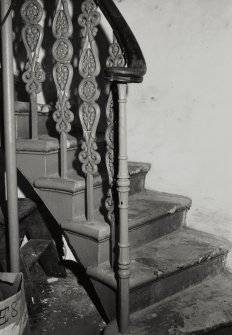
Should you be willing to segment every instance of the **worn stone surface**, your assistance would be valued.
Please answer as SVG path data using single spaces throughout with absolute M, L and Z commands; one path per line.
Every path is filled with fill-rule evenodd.
M 209 234 L 200 232 L 190 229 L 184 229 L 181 231 L 177 231 L 162 237 L 139 248 L 131 252 L 131 260 L 130 279 L 131 287 L 133 288 L 144 283 L 164 277 L 176 272 L 181 271 L 192 266 L 199 264 L 216 257 L 226 254 L 228 250 L 232 247 L 231 243 L 221 238 L 217 238 Z M 116 283 L 114 274 L 108 262 L 103 263 L 99 268 L 88 269 L 88 273 L 92 276 L 95 276 L 113 286 L 116 287 Z
M 172 297 L 171 299 L 167 299 L 163 302 L 146 309 L 133 315 L 131 319 L 131 334 L 136 335 L 156 334 L 157 335 L 187 335 L 206 334 L 218 329 L 230 325 L 232 321 L 232 292 L 231 288 L 232 278 L 231 274 L 222 274 L 212 279 L 204 281 L 200 284 L 186 290 L 179 294 Z M 232 334 L 232 329 L 229 330 L 228 334 Z
M 231 274 L 224 273 L 183 291 L 170 298 L 165 299 L 164 301 L 144 309 L 131 315 L 130 335 L 203 335 L 207 334 L 216 335 L 228 335 L 232 334 L 232 292 L 231 288 L 232 278 Z M 118 335 L 117 323 L 114 321 L 105 328 L 104 335 Z
M 217 275 L 224 270 L 224 259 L 228 251 L 231 247 L 231 243 L 208 234 L 188 229 L 174 232 L 141 247 L 131 252 L 130 279 L 130 307 L 131 311 L 138 310 L 177 293 L 190 286 L 198 283 L 208 277 Z M 97 267 L 91 267 L 86 270 L 92 279 L 110 321 L 115 317 L 116 303 L 115 291 L 117 287 L 117 281 L 108 261 Z
M 77 277 L 68 271 L 68 276 L 66 279 L 56 278 L 48 278 L 46 282 L 36 283 L 26 283 L 26 289 L 28 304 L 31 333 L 31 335 L 39 335 L 43 334 L 54 335 L 72 335 L 76 334 L 83 335 L 100 335 L 101 331 L 105 326 L 105 323 L 82 285 L 78 283 Z

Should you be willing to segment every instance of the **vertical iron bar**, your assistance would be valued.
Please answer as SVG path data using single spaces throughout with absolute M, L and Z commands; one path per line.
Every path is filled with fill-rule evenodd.
M 86 188 L 87 206 L 87 221 L 92 222 L 94 218 L 94 205 L 93 188 L 93 175 L 89 173 L 87 173 L 86 184 Z
M 119 244 L 118 242 L 119 250 L 118 270 L 119 300 L 119 331 L 121 335 L 125 335 L 129 334 L 129 291 L 130 269 L 129 244 L 128 231 L 128 196 L 130 188 L 130 183 L 128 169 L 127 146 L 127 126 L 126 103 L 126 96 L 127 84 L 118 84 L 119 102 L 119 123 L 118 128 L 119 135 L 118 172 L 117 181 L 119 216 Z
M 61 131 L 60 136 L 60 154 L 61 170 L 60 169 L 61 174 L 61 178 L 66 179 L 67 179 L 67 134 L 63 131 Z
M 9 239 L 10 253 L 10 270 L 13 272 L 19 272 L 19 236 L 18 213 L 17 186 L 16 156 L 15 135 L 14 97 L 14 89 L 13 66 L 12 28 L 12 15 L 10 14 L 3 25 L 1 34 L 2 38 L 2 60 L 3 86 L 4 123 L 5 145 L 6 168 L 7 184 L 7 191 L 8 221 Z M 2 22 L 11 4 L 11 0 L 0 1 L 1 9 L 1 20 Z
M 38 120 L 37 103 L 37 94 L 34 92 L 30 94 L 31 113 L 31 137 L 33 140 L 37 140 L 38 138 Z

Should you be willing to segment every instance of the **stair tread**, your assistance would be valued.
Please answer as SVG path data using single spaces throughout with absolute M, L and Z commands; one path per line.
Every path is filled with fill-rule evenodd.
M 148 224 L 152 221 L 154 221 L 161 217 L 169 215 L 181 210 L 189 209 L 191 205 L 191 199 L 182 196 L 154 191 L 145 190 L 130 196 L 129 197 L 129 230 L 135 229 L 143 225 Z M 104 221 L 104 217 L 99 211 L 95 211 L 94 222 L 87 223 L 84 216 L 78 217 L 72 220 L 68 220 L 61 223 L 63 228 L 80 234 L 85 234 L 91 238 L 95 238 L 99 241 L 109 237 L 110 231 L 109 224 Z
M 57 151 L 59 148 L 59 139 L 45 134 L 44 135 L 40 135 L 38 140 L 24 139 L 17 139 L 16 144 L 16 148 L 17 152 L 42 152 L 46 153 L 54 151 Z M 67 148 L 73 148 L 77 147 L 78 143 L 78 139 L 69 134 L 67 136 Z
M 129 224 L 130 228 L 135 227 L 142 224 L 142 223 L 146 224 L 153 220 L 161 217 L 165 215 L 173 214 L 178 211 L 185 209 L 189 209 L 191 206 L 191 199 L 183 196 L 155 191 L 146 190 L 142 192 L 137 193 L 129 197 Z
M 34 183 L 34 186 L 38 188 L 53 189 L 74 193 L 84 189 L 85 185 L 85 177 L 78 174 L 71 170 L 72 171 L 68 171 L 68 179 L 61 179 L 58 175 L 53 175 L 46 177 L 37 178 Z M 150 169 L 150 163 L 145 163 L 129 162 L 128 165 L 129 173 L 131 177 L 143 173 L 147 173 Z M 94 186 L 98 186 L 102 184 L 102 179 L 107 178 L 107 171 L 102 174 L 98 173 L 98 174 L 94 176 Z
M 165 299 L 164 301 L 153 305 L 131 315 L 131 322 L 130 335 L 144 335 L 151 334 L 162 335 L 187 334 L 185 335 L 204 334 L 228 326 L 232 324 L 232 289 L 231 291 L 232 275 L 229 273 L 222 273 L 222 274 L 206 280 L 199 284 L 174 295 L 173 297 Z M 108 334 L 114 334 L 113 332 Z
M 232 247 L 232 243 L 231 243 L 224 239 L 216 237 L 210 234 L 201 232 L 187 228 L 177 231 L 176 231 L 151 242 L 131 252 L 130 281 L 131 288 L 137 287 L 143 284 L 163 278 L 182 270 L 226 254 Z M 106 283 L 112 287 L 116 287 L 116 282 L 114 273 L 111 268 L 109 262 L 105 262 L 97 267 L 89 267 L 87 271 L 90 276 Z
M 31 200 L 27 198 L 22 198 L 24 199 L 18 199 L 18 216 L 20 222 L 22 220 L 34 211 L 37 207 L 37 205 Z M 0 224 L 4 224 L 5 222 L 5 218 L 7 215 L 7 202 L 4 202 L 0 207 Z
M 21 257 L 23 262 L 25 266 L 29 269 L 38 261 L 40 257 L 49 246 L 52 241 L 50 240 L 34 239 L 30 239 L 24 246 L 20 248 Z

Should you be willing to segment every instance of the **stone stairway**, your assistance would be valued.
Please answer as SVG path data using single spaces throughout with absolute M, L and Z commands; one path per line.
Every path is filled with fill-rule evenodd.
M 191 206 L 191 200 L 187 197 L 154 191 L 145 190 L 145 178 L 151 166 L 145 163 L 129 163 L 129 168 L 131 187 L 129 198 L 129 237 L 131 252 L 130 302 L 131 318 L 131 334 L 166 334 L 170 335 L 189 334 L 223 334 L 232 321 L 232 297 L 229 289 L 232 284 L 231 277 L 226 268 L 226 256 L 232 245 L 226 240 L 201 232 L 186 228 L 186 214 Z M 110 266 L 110 225 L 106 222 L 103 208 L 104 192 L 104 184 L 107 179 L 107 175 L 103 168 L 99 167 L 99 174 L 94 177 L 94 188 L 95 210 L 93 222 L 87 222 L 85 218 L 85 179 L 76 168 L 76 159 L 80 144 L 80 139 L 70 135 L 68 139 L 68 178 L 65 180 L 58 177 L 58 157 L 59 143 L 56 138 L 43 133 L 45 120 L 43 114 L 43 125 L 39 140 L 33 141 L 23 138 L 17 139 L 17 152 L 18 168 L 31 184 L 48 209 L 61 227 L 75 256 L 85 269 L 97 292 L 109 321 L 111 321 L 104 331 L 108 335 L 118 334 L 117 324 L 115 320 L 117 316 L 117 289 L 118 281 L 116 269 Z M 100 146 L 104 152 L 104 141 L 100 135 Z M 20 134 L 28 133 L 21 128 Z M 19 112 L 17 117 L 18 123 L 20 119 Z

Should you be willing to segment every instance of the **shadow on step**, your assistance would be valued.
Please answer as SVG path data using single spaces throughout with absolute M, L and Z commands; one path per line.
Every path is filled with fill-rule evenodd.
M 40 236 L 44 233 L 45 235 L 48 229 L 50 236 L 54 239 L 59 256 L 59 257 L 61 261 L 63 254 L 63 241 L 62 236 L 63 232 L 60 226 L 36 193 L 31 185 L 19 170 L 18 171 L 18 185 L 21 191 L 22 191 L 26 198 L 28 198 L 32 200 L 37 204 L 39 213 L 41 218 L 40 223 L 42 222 L 44 227 L 42 229 L 41 225 L 39 226 L 34 224 L 35 233 L 36 235 L 36 230 Z M 42 233 L 41 229 L 44 231 Z
M 80 263 L 75 262 L 71 260 L 64 260 L 62 263 L 65 267 L 72 271 L 72 272 L 76 277 L 79 285 L 81 285 L 85 290 L 98 311 L 102 318 L 105 322 L 109 322 L 106 315 L 99 298 L 89 277 L 87 276 L 86 271 L 82 264 Z

